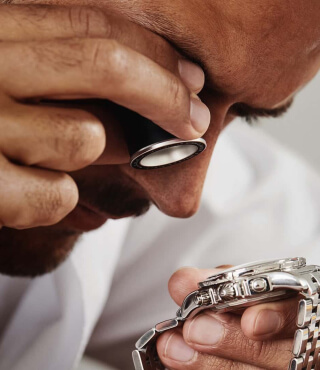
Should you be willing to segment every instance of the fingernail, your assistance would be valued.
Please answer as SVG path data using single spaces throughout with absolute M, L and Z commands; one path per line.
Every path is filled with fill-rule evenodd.
M 200 99 L 197 99 L 191 96 L 190 103 L 190 118 L 193 126 L 195 130 L 199 132 L 201 135 L 207 130 L 210 123 L 211 117 L 210 111 L 209 110 L 207 106 L 203 103 L 202 103 Z
M 195 352 L 194 350 L 185 343 L 182 336 L 176 333 L 173 333 L 169 338 L 166 344 L 165 349 L 164 356 L 178 362 L 187 362 L 191 361 L 194 356 Z
M 254 329 L 254 335 L 263 335 L 270 334 L 278 332 L 279 329 L 281 325 L 281 319 L 280 315 L 276 312 L 271 310 L 264 310 L 260 311 L 256 319 Z
M 181 59 L 178 63 L 178 67 L 181 78 L 188 88 L 192 91 L 198 92 L 203 88 L 205 80 L 205 76 L 203 71 L 202 68 L 195 64 L 187 60 L 183 59 Z
M 202 314 L 204 315 L 197 316 L 191 323 L 189 327 L 188 334 L 188 341 L 192 343 L 203 345 L 216 345 L 223 338 L 224 334 L 224 328 L 222 324 L 217 320 L 211 316 L 207 314 Z

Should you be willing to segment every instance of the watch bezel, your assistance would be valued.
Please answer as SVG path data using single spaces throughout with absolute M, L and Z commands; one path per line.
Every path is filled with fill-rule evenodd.
M 225 270 L 215 275 L 210 276 L 205 280 L 198 283 L 199 289 L 204 288 L 212 286 L 212 285 L 221 284 L 228 282 L 234 282 L 238 279 L 246 276 L 248 277 L 258 275 L 275 271 L 290 271 L 298 269 L 306 266 L 306 259 L 302 257 L 297 257 L 293 258 L 286 258 L 274 260 L 266 261 L 258 261 L 245 264 Z

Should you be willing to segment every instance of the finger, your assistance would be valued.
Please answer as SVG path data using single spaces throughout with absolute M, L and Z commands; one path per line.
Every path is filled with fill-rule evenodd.
M 103 126 L 96 117 L 87 112 L 75 109 L 66 109 L 54 107 L 47 107 L 31 106 L 19 104 L 7 100 L 0 103 L 1 111 L 0 132 L 1 130 L 0 143 L 0 150 L 6 157 L 19 163 L 30 166 L 38 166 L 53 169 L 67 171 L 71 171 L 83 168 L 92 163 L 101 155 L 105 147 L 106 138 L 105 131 Z
M 286 340 L 280 340 L 275 342 L 269 341 L 255 341 L 245 336 L 241 329 L 241 318 L 235 314 L 222 315 L 218 315 L 219 318 L 228 317 L 232 318 L 231 322 L 222 323 L 215 319 L 215 315 L 210 311 L 207 311 L 198 317 L 207 319 L 205 324 L 199 329 L 202 334 L 201 339 L 188 339 L 188 335 L 192 334 L 197 325 L 194 325 L 192 330 L 188 333 L 190 325 L 193 321 L 187 319 L 183 330 L 185 341 L 196 351 L 207 352 L 215 356 L 229 358 L 237 362 L 237 361 L 249 363 L 255 366 L 261 366 L 264 368 L 274 368 L 273 365 L 277 365 L 279 369 L 285 368 L 287 366 L 291 356 L 292 339 Z M 182 305 L 181 304 L 186 295 L 197 288 L 197 282 L 205 280 L 209 276 L 218 273 L 220 270 L 202 270 L 191 268 L 184 268 L 176 272 L 169 281 L 169 289 L 170 293 L 178 305 Z M 200 342 L 201 340 L 214 341 L 214 334 L 219 335 L 223 338 L 218 340 L 216 345 Z M 277 351 L 277 358 L 274 362 L 274 351 Z M 245 355 L 247 356 L 246 361 L 243 360 Z M 201 325 L 201 320 L 196 323 Z M 204 330 L 207 335 L 203 335 Z M 198 320 L 197 316 L 194 320 Z M 220 327 L 220 331 L 216 328 Z
M 209 310 L 206 311 L 192 319 L 185 322 L 183 329 L 183 334 L 185 342 L 196 351 L 232 360 L 236 362 L 242 362 L 267 369 L 283 369 L 287 367 L 292 356 L 291 351 L 293 338 L 287 339 L 270 341 L 257 341 L 247 338 L 241 330 L 240 317 L 233 314 L 216 314 Z
M 179 78 L 151 60 L 113 40 L 91 39 L 71 40 L 43 42 L 5 43 L 0 44 L 0 52 L 3 57 L 0 62 L 0 75 L 2 87 L 8 95 L 18 99 L 64 95 L 81 95 L 85 97 L 107 99 L 139 113 L 173 134 L 184 139 L 192 139 L 201 136 L 206 130 L 210 122 L 210 113 L 208 109 L 201 101 L 191 97 L 189 91 Z
M 70 176 L 61 173 L 33 168 L 18 166 L 7 161 L 4 157 L 0 155 L 0 225 L 18 229 L 22 229 L 40 226 L 52 225 L 56 223 L 66 216 L 76 206 L 78 199 L 78 191 L 75 183 Z
M 204 82 L 204 73 L 200 67 L 182 59 L 180 63 L 177 59 L 181 59 L 175 49 L 165 40 L 161 37 L 136 24 L 110 14 L 98 8 L 79 6 L 64 7 L 59 6 L 33 5 L 12 5 L 0 7 L 0 39 L 8 41 L 22 41 L 51 40 L 57 38 L 96 38 L 113 39 L 126 46 L 146 56 L 183 79 L 184 83 L 193 91 L 198 93 L 203 88 Z
M 177 331 L 172 331 L 162 335 L 157 342 L 157 351 L 162 362 L 167 368 L 177 370 L 197 370 L 228 369 L 249 370 L 257 369 L 259 368 L 239 361 L 235 361 L 228 359 L 226 359 L 216 356 L 207 355 L 196 351 L 186 344 L 181 334 Z
M 250 338 L 256 340 L 265 340 L 273 338 L 292 338 L 296 329 L 296 322 L 298 302 L 298 297 L 285 300 L 274 302 L 260 304 L 247 308 L 242 315 L 242 328 L 244 333 Z M 218 273 L 222 269 L 210 270 L 204 270 L 193 268 L 184 268 L 179 270 L 173 275 L 169 281 L 169 291 L 172 297 L 178 305 L 181 305 L 186 295 L 198 288 L 197 283 L 204 280 L 209 276 Z
M 80 109 L 90 113 L 101 122 L 107 134 L 107 144 L 103 152 L 94 163 L 94 165 L 101 164 L 99 165 L 113 164 L 125 164 L 129 163 L 130 158 L 123 128 L 122 126 L 123 122 L 123 117 L 118 115 L 119 107 L 106 100 L 96 99 L 91 99 L 87 100 L 78 100 L 50 101 L 50 105 Z M 45 102 L 46 106 L 49 102 Z
M 201 269 L 190 267 L 185 267 L 176 271 L 171 277 L 168 284 L 169 292 L 174 301 L 180 306 L 187 295 L 193 291 L 198 289 L 198 282 L 204 281 L 210 276 L 219 273 L 222 269 L 217 268 L 215 269 Z
M 297 328 L 296 325 L 298 301 L 297 297 L 275 302 L 260 304 L 246 309 L 242 317 L 241 324 L 244 334 L 249 338 L 256 340 L 265 340 L 275 338 L 275 339 L 284 338 L 293 338 L 295 332 Z

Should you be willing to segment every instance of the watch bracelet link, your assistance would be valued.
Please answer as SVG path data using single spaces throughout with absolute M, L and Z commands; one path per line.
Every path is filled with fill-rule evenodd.
M 297 320 L 297 326 L 298 328 L 295 333 L 292 352 L 294 357 L 292 359 L 289 366 L 289 370 L 320 370 L 320 295 L 319 297 L 320 289 L 320 274 L 317 272 L 312 272 L 306 279 L 308 282 L 309 287 L 313 294 L 305 294 L 305 298 L 300 300 L 298 305 Z
M 300 300 L 298 304 L 297 326 L 298 328 L 295 333 L 292 351 L 293 357 L 289 363 L 288 370 L 320 370 L 320 278 L 320 273 L 314 272 L 307 277 L 309 287 L 313 294 L 304 294 L 305 298 Z M 183 325 L 185 319 L 177 318 L 163 322 L 157 325 L 145 334 L 150 337 L 142 344 L 138 341 L 136 345 L 137 350 L 133 351 L 133 361 L 135 366 L 135 370 L 167 370 L 162 364 L 157 353 L 156 346 L 156 342 L 159 336 L 164 332 Z
M 176 318 L 162 322 L 158 324 L 152 329 L 145 334 L 136 344 L 137 350 L 133 351 L 132 355 L 135 368 L 135 370 L 165 370 L 165 368 L 162 364 L 157 353 L 156 344 L 158 338 L 161 334 L 165 332 L 182 326 L 185 320 L 181 318 L 177 317 Z

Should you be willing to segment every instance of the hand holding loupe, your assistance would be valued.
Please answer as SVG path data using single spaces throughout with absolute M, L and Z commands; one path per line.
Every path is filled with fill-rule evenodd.
M 130 113 L 130 122 L 124 123 L 124 131 L 131 159 L 129 164 L 134 168 L 148 170 L 170 166 L 190 159 L 198 155 L 206 149 L 206 141 L 202 138 L 191 140 L 186 140 L 180 139 L 167 132 L 149 120 L 134 112 Z
M 37 101 L 38 104 L 49 106 L 67 106 L 78 107 L 92 113 L 103 122 L 106 120 L 105 113 L 106 108 L 116 112 L 116 116 L 120 119 L 127 145 L 130 157 L 130 164 L 132 168 L 147 170 L 160 168 L 169 166 L 191 159 L 204 151 L 207 145 L 205 140 L 201 138 L 190 140 L 184 140 L 176 137 L 163 129 L 148 119 L 132 111 L 115 104 L 108 101 L 95 99 L 97 100 L 54 101 L 47 100 Z

